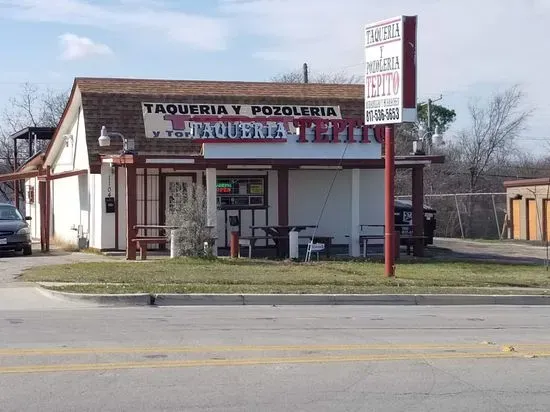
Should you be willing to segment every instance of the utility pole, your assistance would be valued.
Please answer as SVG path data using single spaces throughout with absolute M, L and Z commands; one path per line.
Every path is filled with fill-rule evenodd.
M 441 94 L 439 98 L 434 100 L 430 99 L 427 100 L 427 129 L 428 143 L 427 147 L 428 151 L 428 154 L 431 154 L 432 146 L 432 102 L 442 100 L 443 96 Z
M 304 83 L 308 83 L 308 67 L 307 63 L 304 63 L 303 66 L 303 81 Z
M 432 106 L 431 108 L 432 103 L 432 99 L 428 99 L 427 104 L 427 131 L 430 132 L 431 132 L 431 112 Z

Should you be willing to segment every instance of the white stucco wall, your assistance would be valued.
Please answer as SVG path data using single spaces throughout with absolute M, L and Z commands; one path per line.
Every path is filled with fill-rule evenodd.
M 94 175 L 86 174 L 82 175 L 56 179 L 51 181 L 52 219 L 52 234 L 56 240 L 77 244 L 79 231 L 85 237 L 89 236 L 91 203 L 90 192 Z M 89 170 L 89 164 L 87 147 L 85 139 L 85 125 L 82 111 L 78 110 L 64 135 L 71 135 L 73 139 L 65 137 L 52 165 L 52 174 L 77 170 Z
M 51 184 L 52 214 L 52 224 L 54 239 L 66 242 L 77 244 L 78 240 L 78 230 L 80 226 L 85 235 L 88 231 L 89 200 L 88 193 L 88 175 L 82 175 L 53 180 Z
M 72 124 L 67 135 L 72 135 L 74 139 L 66 139 L 58 156 L 52 168 L 52 172 L 55 173 L 74 170 L 85 169 L 89 169 L 89 163 L 87 146 L 85 138 L 85 128 L 83 111 L 79 111 Z
M 91 209 L 90 222 L 89 246 L 98 249 L 115 249 L 115 223 L 116 213 L 106 213 L 105 199 L 108 195 L 108 189 L 111 188 L 111 196 L 115 198 L 115 178 L 114 171 L 109 164 L 102 164 L 101 170 L 101 174 L 94 174 L 90 175 L 90 187 L 89 191 L 90 201 L 90 211 Z M 118 207 L 119 211 L 123 211 L 124 205 Z
M 118 206 L 117 204 L 118 212 L 118 247 L 121 251 L 126 249 L 126 237 L 127 233 L 126 222 L 126 205 L 125 201 L 126 197 L 126 169 L 120 166 L 117 173 L 118 177 Z M 113 232 L 114 234 L 114 227 Z
M 35 239 L 40 239 L 40 214 L 39 191 L 39 186 L 37 178 L 32 178 L 25 180 L 25 197 L 26 201 L 25 210 L 25 216 L 29 216 L 33 219 L 29 222 L 29 226 L 31 231 L 31 236 Z M 28 201 L 28 195 L 29 187 L 34 187 L 34 203 L 30 204 Z
M 316 224 L 320 212 L 333 177 L 337 172 L 337 176 L 316 234 L 335 236 L 334 244 L 348 244 L 351 230 L 351 202 L 352 170 L 290 170 L 289 175 L 289 224 Z M 91 218 L 91 227 L 96 229 L 91 231 L 91 243 L 98 248 L 115 248 L 114 214 L 108 215 L 104 213 L 104 199 L 107 189 L 107 164 L 102 167 L 103 176 L 93 175 L 94 185 L 91 189 L 92 209 L 97 211 Z M 383 170 L 360 170 L 360 224 L 384 224 Z M 278 223 L 278 178 L 277 171 L 247 171 L 217 170 L 217 176 L 228 176 L 267 175 L 268 206 L 267 223 L 274 225 Z M 126 249 L 125 169 L 119 168 L 118 172 L 119 220 L 118 224 L 119 248 Z M 226 228 L 230 233 L 230 227 L 224 228 L 225 211 L 218 210 L 218 237 L 224 239 Z M 244 210 L 241 214 L 244 235 L 248 235 L 251 220 Z M 156 215 L 158 208 L 151 204 L 147 215 Z M 203 181 L 203 172 L 199 171 L 196 176 L 199 184 Z M 264 224 L 264 218 L 257 214 L 257 225 Z M 228 215 L 238 215 L 238 211 L 228 211 Z M 161 172 L 170 177 L 170 171 L 166 169 Z M 142 197 L 141 189 L 138 184 L 138 197 Z M 114 175 L 111 182 L 114 195 Z M 97 225 L 103 221 L 101 228 Z
M 333 236 L 334 244 L 348 244 L 350 239 L 345 236 L 351 234 L 351 192 L 352 170 L 290 170 L 289 175 L 289 224 L 316 225 L 326 199 L 327 201 L 316 233 L 320 236 Z M 383 178 L 383 171 L 377 170 L 362 170 L 360 174 L 360 224 L 383 224 L 384 219 Z M 327 194 L 336 173 L 336 179 L 327 200 Z

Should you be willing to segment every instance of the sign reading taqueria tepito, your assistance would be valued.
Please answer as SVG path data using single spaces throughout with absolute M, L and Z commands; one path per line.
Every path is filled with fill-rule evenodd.
M 416 24 L 417 20 L 416 16 L 401 16 L 370 24 L 365 27 L 365 123 L 370 125 L 399 123 L 416 121 Z
M 339 106 L 246 105 L 230 104 L 194 104 L 172 103 L 152 103 L 144 102 L 142 105 L 146 137 L 151 138 L 168 138 L 198 140 L 204 143 L 249 143 L 254 142 L 283 143 L 291 136 L 295 137 L 297 142 L 303 143 L 310 142 L 316 143 L 327 142 L 353 142 L 370 143 L 368 129 L 360 119 L 342 119 Z

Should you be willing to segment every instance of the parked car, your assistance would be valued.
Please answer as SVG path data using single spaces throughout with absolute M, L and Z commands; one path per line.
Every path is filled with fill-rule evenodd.
M 0 250 L 4 251 L 6 250 L 18 252 L 22 250 L 24 255 L 32 255 L 32 244 L 30 230 L 27 222 L 31 217 L 24 218 L 17 208 L 9 204 L 0 203 Z
M 412 202 L 407 200 L 395 199 L 395 224 L 404 225 L 412 225 Z M 425 245 L 433 244 L 433 239 L 436 226 L 436 220 L 435 216 L 436 210 L 428 206 L 424 205 L 424 236 L 426 236 Z M 404 228 L 399 228 L 402 233 Z

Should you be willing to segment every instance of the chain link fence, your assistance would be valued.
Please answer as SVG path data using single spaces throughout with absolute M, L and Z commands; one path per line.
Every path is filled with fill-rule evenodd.
M 446 194 L 426 194 L 424 198 L 424 204 L 436 210 L 436 219 L 437 223 L 435 233 L 436 237 L 483 239 L 502 239 L 504 222 L 506 217 L 506 193 L 450 193 Z M 412 196 L 397 196 L 397 198 L 410 200 Z

